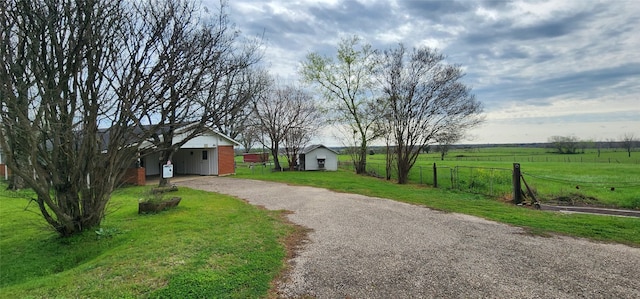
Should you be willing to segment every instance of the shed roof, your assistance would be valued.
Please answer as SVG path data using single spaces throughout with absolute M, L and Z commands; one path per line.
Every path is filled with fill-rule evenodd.
M 151 142 L 142 139 L 139 137 L 143 134 L 143 130 L 148 130 L 154 127 L 153 125 L 144 125 L 143 128 L 135 127 L 130 131 L 125 140 L 122 141 L 124 146 L 147 144 Z M 208 131 L 225 139 L 236 146 L 240 146 L 240 143 L 232 138 L 210 127 L 206 127 L 205 132 L 203 132 L 197 136 L 205 135 L 203 134 Z M 105 147 L 111 137 L 110 128 L 98 129 L 98 133 L 103 142 L 103 150 L 107 150 Z M 193 123 L 182 123 L 174 125 L 175 129 L 176 137 L 180 138 L 180 134 L 190 130 Z M 154 134 L 159 135 L 169 130 L 171 126 L 169 124 L 157 126 Z
M 315 145 L 311 145 L 306 147 L 302 150 L 301 154 L 307 154 L 319 148 L 324 148 L 332 152 L 337 155 L 338 155 L 338 152 L 321 144 L 317 144 Z

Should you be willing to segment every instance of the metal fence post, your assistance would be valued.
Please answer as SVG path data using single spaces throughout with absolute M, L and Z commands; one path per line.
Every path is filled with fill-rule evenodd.
M 518 163 L 514 163 L 513 166 L 513 198 L 514 204 L 519 204 L 522 202 L 521 183 L 521 173 L 520 164 Z
M 437 167 L 435 161 L 433 164 L 433 175 L 434 181 L 433 179 L 434 187 L 435 188 L 439 187 L 438 186 L 437 173 Z

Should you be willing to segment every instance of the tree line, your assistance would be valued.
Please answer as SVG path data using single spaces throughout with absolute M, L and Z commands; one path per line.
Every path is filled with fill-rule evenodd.
M 548 138 L 549 145 L 556 150 L 557 153 L 562 154 L 576 154 L 580 149 L 584 154 L 584 150 L 588 148 L 596 148 L 598 153 L 598 157 L 600 156 L 601 148 L 608 143 L 610 148 L 612 144 L 617 144 L 626 151 L 630 158 L 632 150 L 637 147 L 638 140 L 633 133 L 626 133 L 620 137 L 618 141 L 611 139 L 604 142 L 600 142 L 591 140 L 581 140 L 575 136 L 552 136 Z
M 111 193 L 117 188 L 126 169 L 144 156 L 159 153 L 163 163 L 170 160 L 182 145 L 211 128 L 240 141 L 247 149 L 257 143 L 269 148 L 274 158 L 275 168 L 280 168 L 279 154 L 283 148 L 290 166 L 295 167 L 297 154 L 322 126 L 333 124 L 343 132 L 342 140 L 350 146 L 357 173 L 366 173 L 367 146 L 373 141 L 381 139 L 387 142 L 388 167 L 395 167 L 399 174 L 398 183 L 405 183 L 419 153 L 431 143 L 449 144 L 461 139 L 466 130 L 480 123 L 481 104 L 462 81 L 464 75 L 460 66 L 446 63 L 444 54 L 429 47 L 407 48 L 403 45 L 379 51 L 356 36 L 342 38 L 333 57 L 311 52 L 301 63 L 299 84 L 283 84 L 261 65 L 264 47 L 261 37 L 245 37 L 233 26 L 224 1 L 213 12 L 191 1 L 171 0 L 124 1 L 120 0 L 72 1 L 68 0 L 9 0 L 0 4 L 0 83 L 0 145 L 12 174 L 12 187 L 31 187 L 36 194 L 34 201 L 48 224 L 63 237 L 100 225 Z

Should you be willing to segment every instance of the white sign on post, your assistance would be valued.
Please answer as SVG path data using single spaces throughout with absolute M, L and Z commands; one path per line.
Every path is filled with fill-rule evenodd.
M 163 165 L 162 177 L 165 178 L 172 178 L 173 176 L 173 165 L 169 164 L 167 165 Z

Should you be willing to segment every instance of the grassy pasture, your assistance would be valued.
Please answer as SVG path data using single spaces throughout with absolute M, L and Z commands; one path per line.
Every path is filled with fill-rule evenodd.
M 295 229 L 281 221 L 281 212 L 261 210 L 231 197 L 183 188 L 174 195 L 181 196 L 183 200 L 177 208 L 152 215 L 137 215 L 137 201 L 145 188 L 137 187 L 120 189 L 113 195 L 106 218 L 101 227 L 71 238 L 61 239 L 46 227 L 34 204 L 28 204 L 29 191 L 15 192 L 4 191 L 6 186 L 0 184 L 0 233 L 0 298 L 247 298 L 266 297 L 272 281 L 284 267 L 285 251 L 282 240 Z
M 439 186 L 451 189 L 451 169 L 457 169 L 459 178 L 463 181 L 462 185 L 454 186 L 462 190 L 469 189 L 474 186 L 466 186 L 471 180 L 468 176 L 474 176 L 475 184 L 483 184 L 488 188 L 490 175 L 494 195 L 503 194 L 507 197 L 511 196 L 511 171 L 514 162 L 520 163 L 526 182 L 537 192 L 537 197 L 543 201 L 571 200 L 576 198 L 588 201 L 592 204 L 631 209 L 640 209 L 640 153 L 633 152 L 631 158 L 623 151 L 602 150 L 599 158 L 595 149 L 586 150 L 584 154 L 562 155 L 549 152 L 549 149 L 537 148 L 486 148 L 451 151 L 442 162 L 439 153 L 421 154 L 410 174 L 410 180 L 415 183 L 433 184 L 433 163 L 437 163 Z M 385 156 L 381 154 L 368 156 L 368 164 L 375 172 L 384 173 Z M 343 154 L 340 159 L 347 162 L 350 158 Z

